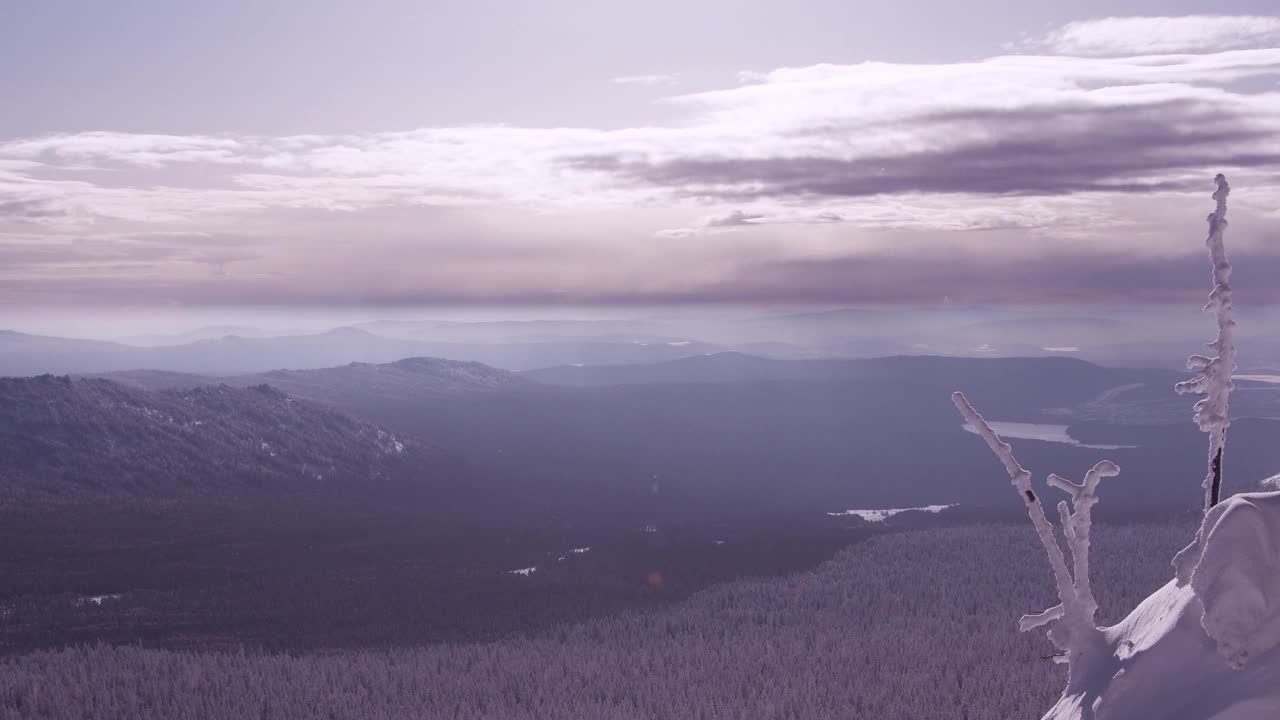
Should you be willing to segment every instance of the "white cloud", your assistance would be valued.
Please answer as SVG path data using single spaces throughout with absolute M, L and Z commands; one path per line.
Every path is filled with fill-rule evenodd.
M 1280 94 L 1230 88 L 1233 79 L 1280 76 L 1280 48 L 1159 58 L 1000 57 L 980 62 L 922 65 L 870 63 L 777 69 L 753 84 L 672 98 L 688 115 L 680 125 L 616 129 L 467 126 L 328 136 L 187 136 L 94 132 L 0 141 L 0 202 L 39 210 L 49 223 L 96 217 L 166 221 L 212 213 L 245 213 L 277 207 L 349 210 L 398 205 L 482 205 L 561 210 L 710 205 L 721 216 L 752 201 L 750 211 L 777 221 L 787 216 L 802 222 L 825 211 L 868 223 L 883 210 L 846 212 L 850 197 L 894 197 L 893 226 L 916 218 L 934 228 L 943 217 L 930 203 L 960 210 L 964 193 L 1056 196 L 1184 183 L 1212 163 L 1230 171 L 1233 161 L 1265 162 L 1280 152 Z M 1004 224 L 1026 227 L 1052 218 L 1005 217 Z
M 159 167 L 167 164 L 204 162 L 211 163 L 236 162 L 249 148 L 247 140 L 228 137 L 188 136 L 107 132 L 84 132 L 73 134 L 60 134 L 19 140 L 3 144 L 3 153 L 6 158 L 20 160 L 50 159 L 55 161 L 78 160 L 117 161 L 140 166 Z
M 756 223 L 764 218 L 762 214 L 748 213 L 740 210 L 736 210 L 726 215 L 709 218 L 704 225 L 707 227 L 732 227 L 757 224 Z
M 1270 45 L 1280 42 L 1280 16 L 1233 16 L 1193 15 L 1176 17 L 1111 17 L 1069 23 L 1032 42 L 1031 46 L 1044 48 L 1061 54 L 1094 56 L 1145 55 L 1190 52 L 1202 52 Z

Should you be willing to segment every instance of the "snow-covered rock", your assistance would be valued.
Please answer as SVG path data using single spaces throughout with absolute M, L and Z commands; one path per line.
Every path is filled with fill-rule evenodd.
M 1280 717 L 1280 492 L 1237 494 L 1214 507 L 1206 516 L 1194 542 L 1175 557 L 1176 577 L 1141 603 L 1125 620 L 1103 631 L 1109 653 L 1100 654 L 1073 668 L 1071 681 L 1061 700 L 1044 716 L 1046 720 L 1175 720 L 1261 720 Z

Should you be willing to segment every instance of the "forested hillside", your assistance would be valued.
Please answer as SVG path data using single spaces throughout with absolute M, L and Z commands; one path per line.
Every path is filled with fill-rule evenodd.
M 6 459 L 0 477 L 0 492 L 10 497 L 72 498 L 92 495 L 136 498 L 213 497 L 252 493 L 315 493 L 334 489 L 373 488 L 394 478 L 406 479 L 408 470 L 424 460 L 424 449 L 370 424 L 292 397 L 265 384 L 241 389 L 218 385 L 155 393 L 136 390 L 103 379 L 77 379 L 47 375 L 31 378 L 0 378 L 0 454 Z

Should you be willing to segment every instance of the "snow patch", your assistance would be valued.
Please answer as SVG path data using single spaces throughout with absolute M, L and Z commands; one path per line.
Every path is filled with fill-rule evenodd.
M 402 454 L 405 448 L 404 444 L 391 434 L 379 429 L 377 432 L 377 442 L 381 450 L 386 454 Z
M 558 556 L 557 562 L 564 562 L 572 555 L 579 555 L 590 551 L 591 547 L 572 548 L 567 554 Z
M 834 517 L 855 516 L 865 521 L 875 523 L 884 522 L 897 515 L 908 512 L 923 512 L 937 514 L 947 509 L 958 506 L 956 504 L 943 504 L 904 508 L 866 509 L 851 509 L 840 512 L 830 512 L 826 514 Z M 716 541 L 718 545 L 724 541 Z
M 94 595 L 81 597 L 74 600 L 73 604 L 77 606 L 92 605 L 101 606 L 104 601 L 118 600 L 124 596 L 120 593 L 107 593 L 109 594 Z
M 523 576 L 529 576 L 537 571 L 537 566 L 530 567 L 517 569 L 508 571 L 508 574 Z

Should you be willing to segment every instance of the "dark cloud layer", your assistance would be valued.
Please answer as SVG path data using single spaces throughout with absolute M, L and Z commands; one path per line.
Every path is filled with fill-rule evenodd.
M 52 206 L 48 202 L 29 200 L 5 200 L 0 202 L 0 218 L 37 219 L 64 217 L 67 212 Z
M 946 300 L 969 303 L 1182 302 L 1202 305 L 1209 288 L 1209 268 L 1205 255 L 1197 253 L 1168 258 L 1139 258 L 1118 254 L 1055 254 L 1046 256 L 1010 259 L 944 254 L 932 256 L 870 256 L 817 261 L 792 261 L 756 265 L 701 293 L 689 294 L 688 301 L 795 301 L 800 296 L 810 301 L 845 303 L 932 303 Z M 1233 285 L 1242 306 L 1280 303 L 1280 289 L 1273 281 L 1280 273 L 1280 254 L 1253 254 L 1233 256 Z
M 969 110 L 933 114 L 910 121 L 918 130 L 951 131 L 958 137 L 981 136 L 991 139 L 971 140 L 940 149 L 844 159 L 818 156 L 739 157 L 691 156 L 655 160 L 623 154 L 598 154 L 563 158 L 571 168 L 611 174 L 626 181 L 674 189 L 684 194 L 736 201 L 814 196 L 858 197 L 905 193 L 964 193 L 1014 195 L 1052 195 L 1091 191 L 1125 193 L 1196 189 L 1200 187 L 1169 175 L 1204 168 L 1265 168 L 1280 165 L 1280 154 L 1256 150 L 1275 138 L 1274 130 L 1254 126 L 1252 118 L 1189 101 L 1173 101 L 1154 106 L 1102 108 L 1025 108 L 995 112 Z M 824 128 L 809 133 L 835 135 L 876 129 Z

